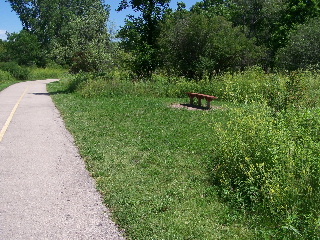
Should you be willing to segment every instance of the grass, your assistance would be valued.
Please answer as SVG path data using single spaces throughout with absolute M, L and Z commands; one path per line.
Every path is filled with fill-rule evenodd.
M 45 68 L 30 68 L 30 72 L 29 79 L 33 80 L 52 79 L 58 79 L 65 75 L 67 72 L 67 70 L 62 68 L 56 68 L 49 67 Z
M 5 71 L 0 70 L 0 91 L 1 91 L 11 85 L 17 82 L 11 75 L 11 74 Z
M 10 81 L 6 81 L 4 82 L 0 82 L 0 91 L 1 91 L 13 84 L 18 83 L 16 81 L 12 81 L 8 82 Z
M 288 74 L 265 74 L 258 68 L 234 74 L 226 74 L 214 79 L 195 82 L 186 79 L 157 76 L 150 81 L 129 81 L 112 73 L 106 75 L 82 74 L 71 76 L 64 81 L 50 85 L 54 98 L 75 138 L 90 171 L 97 181 L 99 189 L 104 195 L 106 204 L 114 211 L 114 217 L 131 239 L 319 239 L 320 233 L 319 214 L 320 184 L 319 145 L 320 120 L 319 101 L 319 73 L 306 71 Z M 185 91 L 206 93 L 219 96 L 218 109 L 209 111 L 190 111 L 183 109 L 174 109 L 169 105 L 174 102 L 187 102 Z
M 61 68 L 24 68 L 27 69 L 28 74 L 24 76 L 26 78 L 19 79 L 15 78 L 13 74 L 8 71 L 2 70 L 0 68 L 0 91 L 1 91 L 10 86 L 21 81 L 30 80 L 38 80 L 54 78 L 60 78 L 66 74 L 66 70 Z M 13 64 L 13 66 L 17 66 L 17 65 Z M 19 69 L 22 68 L 18 66 Z
M 128 96 L 118 97 L 83 98 L 76 93 L 70 94 L 63 93 L 64 89 L 62 83 L 52 83 L 49 87 L 49 92 L 61 94 L 53 94 L 53 99 L 61 112 L 68 128 L 74 136 L 90 172 L 96 180 L 98 189 L 103 195 L 105 203 L 112 210 L 115 221 L 124 229 L 129 239 L 254 239 L 256 232 L 246 221 L 246 217 L 229 208 L 226 204 L 220 202 L 211 180 L 210 171 L 211 163 L 210 158 L 215 145 L 215 138 L 212 132 L 212 127 L 218 122 L 226 122 L 229 115 L 224 113 L 228 110 L 192 111 L 171 108 L 170 103 L 185 101 L 188 99 L 164 98 L 133 97 Z

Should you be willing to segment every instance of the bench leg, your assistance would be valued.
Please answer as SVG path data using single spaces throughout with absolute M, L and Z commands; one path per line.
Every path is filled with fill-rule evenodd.
M 209 110 L 211 106 L 210 105 L 211 101 L 207 101 L 207 107 Z
M 190 105 L 193 105 L 194 104 L 194 100 L 193 102 L 194 98 L 192 97 L 190 97 Z

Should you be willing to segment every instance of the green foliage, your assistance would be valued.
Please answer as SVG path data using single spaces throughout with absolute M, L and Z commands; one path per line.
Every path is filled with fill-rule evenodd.
M 7 53 L 7 42 L 0 39 L 0 62 L 5 62 L 9 60 L 9 57 Z
M 258 105 L 257 107 L 249 107 L 245 109 L 235 109 L 230 111 L 232 118 L 230 122 L 213 127 L 218 143 L 214 150 L 212 173 L 214 182 L 220 186 L 220 195 L 232 201 L 236 206 L 263 216 L 260 220 L 275 229 L 272 238 L 277 239 L 289 238 L 294 239 L 316 239 L 319 233 L 318 220 L 320 209 L 317 203 L 320 199 L 319 188 L 320 184 L 319 179 L 319 137 L 318 139 L 320 112 L 316 110 L 291 110 L 277 118 L 272 117 L 272 112 L 267 108 Z
M 186 92 L 200 92 L 213 93 L 214 89 L 209 81 L 191 81 L 182 77 L 167 77 L 159 74 L 157 75 L 152 75 L 151 79 L 147 80 L 133 81 L 128 80 L 129 77 L 118 72 L 112 72 L 102 75 L 82 73 L 68 77 L 64 84 L 68 92 L 76 92 L 82 96 L 87 98 L 102 97 L 120 97 L 124 96 L 141 97 L 186 97 Z
M 8 34 L 8 41 L 5 46 L 6 48 L 6 54 L 8 54 L 8 58 L 12 61 L 16 62 L 20 65 L 30 66 L 35 65 L 40 67 L 45 66 L 46 62 L 45 61 L 44 54 L 41 49 L 41 45 L 36 35 L 33 34 L 26 30 L 23 30 L 19 33 Z
M 7 87 L 15 83 L 16 81 L 16 79 L 12 77 L 12 75 L 8 72 L 0 70 L 0 91 L 1 91 Z
M 14 79 L 10 73 L 6 71 L 0 70 L 0 80 L 1 82 L 10 81 L 14 81 Z
M 228 73 L 221 76 L 220 87 L 222 89 L 221 93 L 221 97 L 223 100 L 230 101 L 238 103 L 266 103 L 277 110 L 285 109 L 287 105 L 287 84 L 288 79 L 287 76 L 280 74 L 267 74 L 260 68 L 254 67 L 246 70 L 246 71 L 233 74 Z
M 62 38 L 56 37 L 52 40 L 52 48 L 50 56 L 56 62 L 61 65 L 67 65 L 71 66 L 71 72 L 76 73 L 83 71 L 86 72 L 94 72 L 101 71 L 110 67 L 110 50 L 109 35 L 107 31 L 106 24 L 108 17 L 108 12 L 99 1 L 95 1 L 85 8 L 85 12 L 81 14 L 70 14 L 68 23 L 65 23 L 61 28 L 61 32 Z
M 207 78 L 200 80 L 192 80 L 182 77 L 169 77 L 162 74 L 153 74 L 149 80 L 139 81 L 131 81 L 130 73 L 123 72 L 118 70 L 102 74 L 79 74 L 69 78 L 66 87 L 72 92 L 76 91 L 84 97 L 107 96 L 125 96 L 154 97 L 173 97 L 186 98 L 186 92 L 197 92 L 217 96 L 219 100 L 231 102 L 248 104 L 253 103 L 260 103 L 265 104 L 277 111 L 285 110 L 292 107 L 297 108 L 314 108 L 320 106 L 320 74 L 315 72 L 307 71 L 293 73 L 289 75 L 285 75 L 280 73 L 267 74 L 260 68 L 256 67 L 252 67 L 243 72 L 233 73 L 226 73 L 211 79 Z
M 118 11 L 120 11 L 130 7 L 134 10 L 140 12 L 141 16 L 137 18 L 131 17 L 127 21 L 126 26 L 120 30 L 119 36 L 127 43 L 129 41 L 133 41 L 137 44 L 145 44 L 154 47 L 156 43 L 157 38 L 159 34 L 159 24 L 162 20 L 163 16 L 168 8 L 169 0 L 128 0 L 122 0 L 119 6 Z M 136 34 L 132 34 L 133 31 Z
M 30 71 L 28 68 L 19 66 L 17 63 L 13 62 L 3 62 L 1 63 L 0 64 L 0 70 L 8 72 L 16 79 L 19 80 L 28 80 L 30 75 Z
M 233 23 L 237 26 L 244 26 L 249 30 L 245 32 L 249 38 L 256 38 L 259 45 L 263 45 L 268 48 L 268 57 L 265 63 L 267 67 L 274 67 L 275 56 L 279 48 L 283 48 L 287 45 L 288 35 L 292 29 L 294 29 L 297 24 L 302 24 L 315 17 L 319 17 L 320 12 L 319 1 L 315 0 L 271 0 L 273 1 L 265 0 L 234 0 L 226 2 L 231 2 L 230 10 L 231 8 L 231 18 Z
M 262 49 L 255 46 L 253 41 L 246 38 L 239 28 L 233 28 L 231 22 L 226 21 L 223 17 L 209 17 L 205 15 L 193 13 L 193 14 L 186 13 L 181 15 L 177 18 L 169 18 L 164 26 L 159 42 L 162 50 L 161 55 L 163 59 L 165 67 L 170 74 L 177 74 L 192 78 L 196 77 L 200 78 L 205 75 L 211 76 L 222 71 L 240 69 L 258 63 L 263 53 Z
M 200 14 L 205 14 L 212 17 L 217 16 L 222 16 L 226 18 L 227 20 L 231 20 L 231 16 L 233 15 L 233 10 L 234 6 L 233 2 L 229 1 L 221 0 L 204 0 L 198 2 L 194 5 L 192 6 L 191 11 Z
M 131 52 L 132 56 L 130 59 L 127 59 L 127 65 L 132 73 L 133 73 L 133 78 L 140 79 L 146 79 L 146 80 L 150 79 L 151 75 L 155 71 L 158 60 L 156 58 L 156 50 L 150 45 L 144 44 L 146 43 L 142 43 L 134 48 L 137 48 Z
M 13 9 L 19 16 L 24 29 L 18 36 L 25 37 L 20 40 L 25 43 L 34 51 L 28 52 L 35 58 L 41 58 L 41 56 L 48 56 L 59 64 L 72 66 L 72 72 L 87 71 L 100 71 L 103 66 L 110 60 L 106 54 L 108 47 L 109 37 L 107 33 L 106 22 L 108 18 L 109 9 L 104 4 L 102 0 L 90 0 L 76 1 L 54 0 L 32 1 L 9 0 Z M 37 65 L 45 66 L 44 61 L 37 61 Z M 39 51 L 33 56 L 35 52 L 34 48 L 39 49 L 38 45 L 42 46 Z M 32 61 L 32 58 L 28 57 L 27 61 Z M 27 54 L 23 54 L 22 57 L 30 56 Z
M 288 44 L 278 52 L 278 61 L 277 65 L 283 68 L 290 70 L 305 69 L 311 66 L 318 68 L 320 61 L 320 51 L 319 53 L 320 45 L 320 18 L 314 19 L 307 23 L 299 26 L 293 31 L 289 34 L 288 39 Z
M 118 37 L 122 39 L 121 46 L 126 50 L 132 52 L 133 58 L 130 64 L 131 69 L 138 78 L 149 78 L 156 69 L 158 67 L 159 61 L 157 54 L 158 50 L 157 42 L 160 32 L 160 24 L 163 20 L 165 14 L 168 10 L 170 0 L 145 0 L 141 1 L 131 0 L 130 1 L 122 0 L 119 6 L 118 11 L 131 7 L 135 11 L 141 12 L 139 17 L 129 16 L 124 27 L 119 32 Z
M 267 74 L 260 68 L 253 67 L 246 70 L 247 71 L 232 74 L 227 73 L 211 83 L 213 85 L 214 91 L 222 100 L 238 103 L 262 103 L 267 105 L 277 111 L 284 110 L 291 107 L 300 108 L 312 108 L 320 106 L 320 82 L 319 80 L 320 76 L 318 72 L 306 71 L 295 72 L 290 74 L 274 73 Z

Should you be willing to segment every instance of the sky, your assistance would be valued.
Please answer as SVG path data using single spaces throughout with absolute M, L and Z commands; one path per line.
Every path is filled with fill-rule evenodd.
M 5 40 L 6 38 L 6 32 L 12 33 L 15 32 L 19 32 L 22 28 L 21 22 L 15 12 L 12 11 L 9 3 L 4 0 L 0 0 L 0 39 Z M 124 25 L 124 20 L 128 14 L 133 14 L 133 11 L 131 9 L 127 9 L 120 12 L 115 11 L 121 1 L 122 0 L 105 0 L 105 3 L 111 6 L 110 18 L 109 19 L 114 25 L 118 29 Z M 170 7 L 174 9 L 176 8 L 178 2 L 185 2 L 188 9 L 200 0 L 171 0 Z

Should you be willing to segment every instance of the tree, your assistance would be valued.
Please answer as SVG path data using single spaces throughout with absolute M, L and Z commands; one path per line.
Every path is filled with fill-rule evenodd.
M 122 47 L 128 51 L 132 52 L 134 56 L 134 61 L 131 62 L 132 70 L 140 77 L 149 77 L 158 65 L 157 52 L 158 47 L 157 44 L 157 39 L 160 33 L 160 24 L 163 20 L 165 14 L 168 10 L 170 0 L 122 0 L 119 6 L 118 11 L 131 7 L 135 11 L 140 13 L 140 17 L 129 16 L 124 27 L 120 31 L 118 36 L 122 39 Z
M 258 63 L 259 58 L 264 52 L 254 44 L 253 40 L 249 40 L 241 31 L 241 29 L 232 27 L 232 23 L 228 21 L 223 17 L 219 16 L 211 17 L 202 14 L 192 13 L 187 13 L 177 18 L 171 18 L 167 20 L 163 27 L 162 33 L 159 39 L 165 68 L 169 71 L 175 71 L 175 74 L 182 75 L 191 78 L 195 77 L 200 78 L 205 74 L 211 75 L 227 70 L 237 70 Z
M 277 55 L 277 66 L 290 70 L 304 69 L 313 66 L 319 68 L 320 64 L 320 18 L 316 18 L 311 20 L 307 23 L 298 26 L 296 30 L 291 31 L 288 37 L 288 43 L 284 48 L 280 49 Z
M 70 21 L 74 19 L 74 16 L 87 16 L 91 8 L 105 6 L 101 0 L 8 0 L 10 3 L 13 10 L 18 14 L 21 21 L 24 29 L 36 35 L 41 43 L 46 46 L 55 38 L 63 37 L 62 30 Z M 93 18 L 96 16 L 90 16 Z
M 11 4 L 12 8 L 16 11 L 19 16 L 25 30 L 35 35 L 41 44 L 42 49 L 51 57 L 61 63 L 72 65 L 78 65 L 79 68 L 85 71 L 100 68 L 102 55 L 98 55 L 107 48 L 108 37 L 106 23 L 108 19 L 109 8 L 104 4 L 102 0 L 8 0 Z M 85 59 L 80 65 L 79 61 Z M 100 67 L 92 67 L 96 65 Z
M 2 40 L 1 38 L 0 41 L 0 62 L 10 61 L 9 60 L 7 52 L 7 42 Z
M 110 61 L 109 46 L 110 48 L 110 38 L 106 28 L 106 24 L 108 17 L 108 11 L 104 8 L 105 7 L 97 2 L 91 6 L 87 6 L 85 14 L 79 15 L 74 14 L 70 15 L 70 19 L 68 23 L 61 27 L 60 33 L 62 37 L 54 37 L 52 43 L 50 57 L 58 63 L 62 65 L 67 65 L 71 66 L 71 71 L 76 72 L 83 71 L 87 72 L 94 71 L 102 71 L 107 68 Z
M 166 11 L 168 9 L 170 0 L 122 0 L 119 6 L 118 11 L 125 9 L 131 6 L 132 9 L 141 13 L 141 15 L 137 18 L 132 17 L 134 16 L 129 16 L 129 20 L 127 22 L 129 26 L 134 27 L 134 30 L 138 31 L 140 36 L 141 41 L 151 46 L 153 46 L 156 42 L 157 37 L 160 31 L 159 27 L 159 23 L 161 22 Z M 129 29 L 125 27 L 124 29 L 120 31 L 120 36 L 123 36 L 125 41 L 126 37 L 131 37 L 126 33 L 130 33 Z
M 305 23 L 310 19 L 319 16 L 320 12 L 320 2 L 316 0 L 244 0 L 232 0 L 234 4 L 235 10 L 231 21 L 237 26 L 245 26 L 249 30 L 247 36 L 251 38 L 256 38 L 258 44 L 266 46 L 269 50 L 269 65 L 273 67 L 275 56 L 278 50 L 286 45 L 288 40 L 288 35 L 292 29 L 294 29 L 297 25 Z
M 297 25 L 303 24 L 307 22 L 311 19 L 320 16 L 320 2 L 317 0 L 283 0 L 283 6 L 278 13 L 279 16 L 278 21 L 273 24 L 272 35 L 271 41 L 270 41 L 272 49 L 274 54 L 281 48 L 285 47 L 287 43 L 290 32 L 295 29 Z
M 226 0 L 205 0 L 197 2 L 195 5 L 192 6 L 191 11 L 192 12 L 200 14 L 205 14 L 212 17 L 217 16 L 222 16 L 226 18 L 228 20 L 230 20 L 233 13 L 233 11 L 234 5 L 232 1 Z
M 42 68 L 45 64 L 45 59 L 44 55 L 41 50 L 41 45 L 36 36 L 37 35 L 31 34 L 28 30 L 23 30 L 19 33 L 8 34 L 8 41 L 6 47 L 7 53 L 11 61 L 17 62 L 19 65 L 23 65 L 27 66 L 36 65 Z

